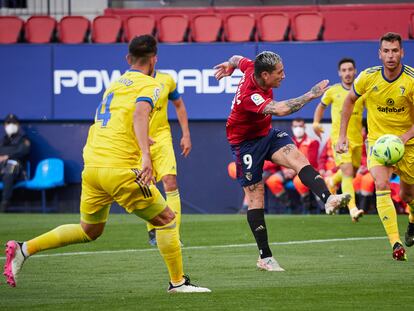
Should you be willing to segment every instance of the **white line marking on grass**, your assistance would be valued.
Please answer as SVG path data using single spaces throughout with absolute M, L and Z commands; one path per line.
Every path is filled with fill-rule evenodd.
M 121 253 L 144 252 L 149 252 L 158 251 L 158 248 L 149 248 L 147 249 L 136 249 L 114 250 L 100 251 L 78 252 L 59 253 L 53 254 L 44 254 L 34 255 L 33 259 L 34 258 L 51 257 L 70 256 L 85 255 L 108 254 Z M 321 243 L 344 242 L 352 241 L 375 240 L 380 240 L 388 238 L 386 237 L 357 237 L 353 238 L 340 238 L 330 239 L 308 240 L 296 241 L 276 242 L 272 242 L 268 245 L 293 245 L 310 244 Z M 199 246 L 195 246 L 183 247 L 184 250 L 210 249 L 225 248 L 236 248 L 256 246 L 256 243 L 248 243 L 244 244 L 237 244 L 221 245 Z M 7 257 L 0 257 L 0 259 L 4 259 Z

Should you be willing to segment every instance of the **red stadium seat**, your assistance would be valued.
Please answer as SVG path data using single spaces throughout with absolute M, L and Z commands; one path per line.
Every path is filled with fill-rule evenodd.
M 53 39 L 54 33 L 56 29 L 57 22 L 53 17 L 47 16 L 31 16 L 27 21 L 25 25 L 25 37 L 27 42 L 32 43 L 50 43 Z
M 313 41 L 322 39 L 323 23 L 323 18 L 321 14 L 314 12 L 316 13 L 300 13 L 294 16 L 292 26 L 292 39 L 299 41 Z
M 242 42 L 251 41 L 254 37 L 255 19 L 252 15 L 248 14 L 234 14 L 228 16 L 225 21 L 224 28 L 225 40 L 232 42 Z
M 120 37 L 122 28 L 122 22 L 120 18 L 116 16 L 98 16 L 93 20 L 92 27 L 92 42 L 97 43 L 115 43 L 120 41 Z
M 64 16 L 60 21 L 58 25 L 58 38 L 61 43 L 77 44 L 87 41 L 87 35 L 90 28 L 90 23 L 88 19 L 82 16 Z
M 158 28 L 159 32 L 158 34 L 158 38 L 160 42 L 172 43 L 176 43 L 185 41 L 189 24 L 187 16 L 183 15 L 168 15 L 160 17 Z
M 124 42 L 128 42 L 136 36 L 147 34 L 154 34 L 155 28 L 155 19 L 151 16 L 147 15 L 137 16 L 131 16 L 124 20 Z
M 3 44 L 10 44 L 18 42 L 21 32 L 23 28 L 24 22 L 23 20 L 16 16 L 0 16 L 0 43 Z
M 272 14 L 266 14 L 261 16 L 258 20 L 258 36 L 260 41 L 282 41 L 288 39 L 289 29 L 289 19 L 288 15 L 284 14 L 278 14 L 274 13 Z
M 222 26 L 222 20 L 220 16 L 213 14 L 209 15 L 199 15 L 194 17 L 191 22 L 191 35 L 192 41 L 199 42 L 210 42 L 221 41 L 220 34 Z

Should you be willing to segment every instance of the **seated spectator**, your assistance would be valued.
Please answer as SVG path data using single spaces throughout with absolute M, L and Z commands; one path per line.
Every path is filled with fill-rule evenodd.
M 25 177 L 24 163 L 30 151 L 30 142 L 26 137 L 20 127 L 18 118 L 12 114 L 6 116 L 4 122 L 5 134 L 0 144 L 0 178 L 3 183 L 2 199 L 0 205 L 0 212 L 5 212 L 9 205 L 13 190 L 13 186 L 16 181 Z
M 308 137 L 305 131 L 305 122 L 302 118 L 297 118 L 292 121 L 292 129 L 293 135 L 292 139 L 297 147 L 307 158 L 312 166 L 316 169 L 318 169 L 318 159 L 319 141 Z M 304 209 L 305 213 L 318 213 L 318 205 L 315 198 L 309 189 L 302 183 L 297 175 L 293 171 L 294 176 L 293 181 L 295 188 L 300 196 L 301 203 Z M 290 172 L 285 169 L 284 172 L 285 176 L 290 174 L 293 172 Z

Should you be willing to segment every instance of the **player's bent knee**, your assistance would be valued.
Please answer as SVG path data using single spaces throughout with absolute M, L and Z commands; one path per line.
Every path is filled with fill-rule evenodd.
M 167 206 L 162 212 L 150 220 L 148 221 L 154 226 L 159 227 L 163 227 L 170 224 L 174 221 L 175 221 L 175 213 Z
M 175 175 L 167 175 L 162 178 L 164 189 L 164 190 L 168 192 L 177 190 L 177 180 Z
M 375 187 L 377 191 L 389 190 L 390 188 L 390 184 L 388 180 L 376 180 L 375 183 Z
M 82 229 L 86 235 L 91 239 L 89 240 L 95 240 L 101 236 L 104 230 L 105 223 L 92 224 L 88 224 L 83 222 L 81 222 Z

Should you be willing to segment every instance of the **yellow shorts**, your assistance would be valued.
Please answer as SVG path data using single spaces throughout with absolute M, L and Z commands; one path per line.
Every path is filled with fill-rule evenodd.
M 334 148 L 335 164 L 338 166 L 342 164 L 348 163 L 352 163 L 353 167 L 360 167 L 361 163 L 362 151 L 363 146 L 361 145 L 355 146 L 351 144 L 350 144 L 347 152 L 342 154 L 338 154 L 335 150 L 334 144 L 332 144 L 333 148 Z
M 405 145 L 405 151 L 403 157 L 397 164 L 393 166 L 395 173 L 399 175 L 402 181 L 410 185 L 414 185 L 414 145 Z M 372 149 L 375 141 L 369 141 L 369 150 L 367 159 L 368 169 L 371 169 L 372 167 L 382 165 L 382 164 L 377 161 L 372 154 Z
M 82 221 L 89 224 L 93 224 L 106 222 L 108 218 L 111 203 L 115 201 L 123 207 L 127 212 L 136 214 L 140 217 L 147 221 L 159 214 L 166 208 L 166 203 L 163 197 L 159 191 L 154 185 L 146 186 L 140 185 L 136 179 L 136 174 L 137 170 L 125 168 L 103 168 L 85 167 L 82 173 L 82 185 L 81 204 L 80 208 Z
M 177 175 L 176 160 L 171 136 L 166 137 L 159 141 L 156 140 L 154 144 L 152 145 L 150 149 L 154 174 L 157 182 L 159 182 L 164 176 L 169 175 Z

